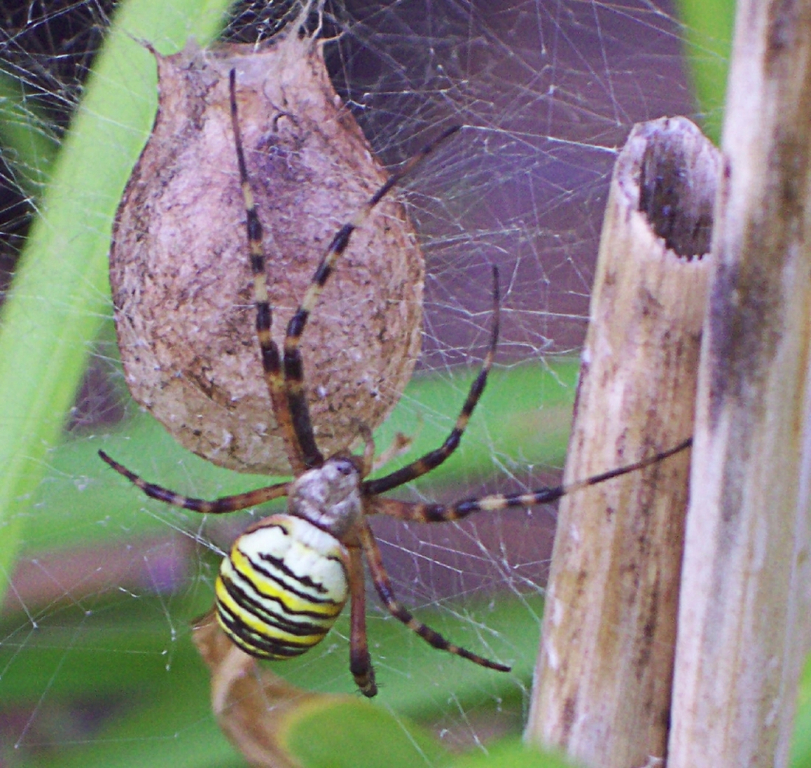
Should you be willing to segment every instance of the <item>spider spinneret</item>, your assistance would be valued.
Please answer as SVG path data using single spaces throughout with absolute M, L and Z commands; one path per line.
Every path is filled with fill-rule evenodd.
M 254 203 L 240 136 L 234 69 L 229 76 L 232 123 L 238 168 L 245 204 L 260 356 L 276 419 L 282 430 L 294 480 L 211 501 L 187 497 L 143 479 L 99 450 L 100 458 L 149 496 L 176 506 L 203 513 L 220 514 L 249 508 L 282 496 L 288 497 L 286 514 L 274 514 L 255 523 L 238 537 L 222 563 L 215 587 L 217 621 L 236 646 L 257 658 L 280 659 L 298 656 L 322 640 L 349 599 L 351 604 L 350 669 L 359 690 L 369 698 L 378 692 L 367 643 L 363 562 L 364 555 L 377 593 L 389 613 L 433 646 L 494 670 L 509 671 L 510 667 L 487 659 L 454 644 L 418 620 L 396 600 L 381 554 L 366 517 L 380 513 L 404 520 L 435 522 L 457 520 L 473 513 L 549 503 L 570 492 L 649 466 L 690 446 L 691 440 L 641 461 L 567 485 L 508 495 L 498 494 L 464 500 L 449 505 L 407 502 L 379 497 L 383 493 L 418 478 L 439 466 L 455 451 L 483 391 L 495 354 L 499 328 L 499 271 L 493 266 L 493 317 L 489 348 L 453 428 L 443 444 L 402 468 L 375 480 L 365 479 L 373 469 L 375 448 L 369 428 L 359 424 L 358 431 L 366 446 L 361 457 L 340 453 L 325 459 L 316 444 L 305 395 L 303 362 L 299 344 L 310 315 L 338 257 L 346 250 L 354 230 L 361 226 L 380 201 L 408 172 L 461 126 L 451 127 L 399 169 L 335 235 L 319 265 L 299 307 L 288 324 L 282 355 L 271 337 L 272 310 L 267 297 L 262 227 Z

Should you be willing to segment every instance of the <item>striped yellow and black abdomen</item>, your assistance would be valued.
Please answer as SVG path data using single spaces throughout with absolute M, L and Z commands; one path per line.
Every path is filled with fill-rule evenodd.
M 218 622 L 230 638 L 247 653 L 264 659 L 283 659 L 300 655 L 322 640 L 340 614 L 348 595 L 348 552 L 338 540 L 305 520 L 287 515 L 275 515 L 265 519 L 236 539 L 229 556 L 223 560 L 215 587 Z

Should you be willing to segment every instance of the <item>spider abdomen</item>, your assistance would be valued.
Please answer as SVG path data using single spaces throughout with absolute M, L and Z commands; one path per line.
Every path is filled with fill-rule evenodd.
M 304 519 L 282 514 L 266 518 L 236 539 L 229 555 L 222 562 L 215 588 L 218 621 L 230 638 L 247 653 L 260 658 L 283 659 L 300 655 L 322 640 L 339 615 L 348 597 L 348 554 L 344 546 L 335 538 Z

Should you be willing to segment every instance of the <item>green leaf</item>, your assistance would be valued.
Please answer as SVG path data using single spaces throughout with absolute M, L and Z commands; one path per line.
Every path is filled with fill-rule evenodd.
M 542 751 L 532 746 L 525 744 L 519 737 L 509 737 L 494 743 L 487 744 L 484 750 L 461 757 L 453 761 L 452 768 L 571 768 L 577 764 L 568 761 L 563 756 L 549 752 Z
M 790 765 L 794 768 L 811 768 L 811 655 L 806 660 L 800 683 L 792 744 Z
M 716 144 L 720 144 L 724 108 L 736 4 L 734 0 L 679 0 L 678 7 L 683 25 L 685 55 L 693 85 L 698 110 L 703 114 L 703 130 Z
M 0 68 L 0 141 L 3 159 L 14 175 L 14 180 L 22 193 L 32 198 L 39 198 L 44 185 L 48 179 L 57 148 L 54 127 L 45 115 L 36 113 L 21 81 Z
M 410 768 L 414 766 L 440 766 L 449 764 L 450 754 L 431 734 L 402 717 L 364 701 L 358 700 L 337 704 L 318 701 L 315 705 L 300 707 L 289 723 L 283 740 L 291 753 L 307 768 L 379 768 L 384 765 L 388 768 Z
M 156 73 L 151 54 L 135 40 L 147 39 L 165 53 L 182 47 L 190 35 L 205 44 L 219 32 L 229 2 L 218 0 L 177 0 L 169 5 L 161 0 L 132 0 L 119 5 L 113 24 L 87 82 L 84 98 L 78 107 L 53 170 L 53 176 L 0 317 L 0 400 L 3 404 L 4 424 L 0 441 L 0 572 L 10 575 L 20 543 L 27 510 L 45 471 L 47 451 L 59 440 L 66 413 L 71 406 L 82 376 L 91 344 L 109 310 L 107 255 L 113 217 L 131 169 L 148 135 L 156 109 Z M 6 586 L 1 584 L 0 601 Z

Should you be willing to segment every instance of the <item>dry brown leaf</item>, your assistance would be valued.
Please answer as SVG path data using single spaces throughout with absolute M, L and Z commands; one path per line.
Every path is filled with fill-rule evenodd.
M 301 768 L 299 764 L 282 745 L 288 718 L 298 710 L 322 702 L 352 701 L 351 697 L 311 693 L 291 685 L 265 667 L 260 667 L 254 658 L 244 653 L 229 640 L 220 627 L 212 610 L 194 624 L 193 641 L 211 672 L 211 686 L 212 708 L 220 728 L 251 765 L 266 768 Z

